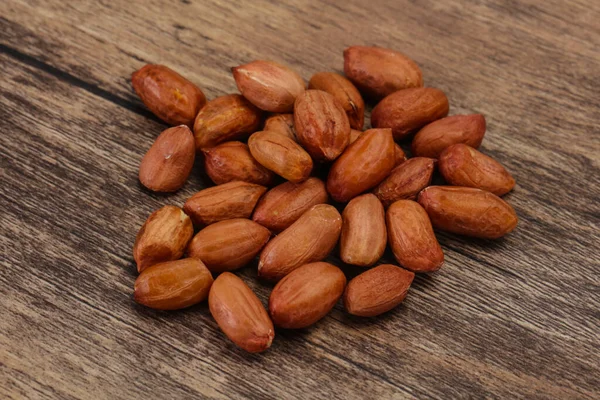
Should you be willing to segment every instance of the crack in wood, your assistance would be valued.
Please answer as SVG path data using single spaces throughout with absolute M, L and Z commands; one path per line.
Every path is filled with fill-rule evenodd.
M 92 94 L 144 117 L 163 123 L 160 119 L 159 119 L 142 105 L 133 101 L 123 98 L 113 93 L 102 88 L 96 84 L 88 82 L 67 72 L 38 59 L 6 45 L 0 43 L 0 53 L 3 53 L 20 62 L 45 72 L 53 76 L 62 81 L 86 91 Z

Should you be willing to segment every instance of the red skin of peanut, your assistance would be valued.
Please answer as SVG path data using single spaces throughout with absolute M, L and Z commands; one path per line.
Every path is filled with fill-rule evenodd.
M 395 154 L 395 148 L 390 129 L 372 129 L 365 132 L 354 142 L 346 150 L 332 166 L 329 172 L 327 183 L 328 192 L 336 201 L 345 202 L 379 184 L 390 172 L 394 167 L 396 161 Z
M 490 157 L 464 144 L 456 144 L 445 149 L 440 156 L 439 163 L 439 169 L 447 182 L 456 186 L 460 186 L 473 187 L 489 191 L 498 196 L 502 196 L 512 190 L 515 185 L 515 181 L 508 171 L 498 162 Z
M 467 236 L 489 239 L 499 238 L 511 232 L 517 226 L 518 218 L 513 208 L 499 197 L 489 192 L 474 188 L 451 186 L 431 186 L 421 191 L 418 197 L 418 201 L 426 211 L 430 218 L 434 228 Z
M 196 116 L 199 111 L 206 103 L 206 98 L 202 91 L 191 82 L 166 66 L 148 64 L 132 74 L 132 84 L 135 91 L 147 107 L 158 117 L 170 125 L 174 126 L 182 124 L 192 127 Z
M 468 145 L 474 148 L 479 148 L 486 132 L 486 124 L 485 117 L 480 114 L 473 114 L 469 115 L 456 115 L 440 119 L 429 124 L 422 128 L 414 137 L 411 145 L 411 149 L 413 156 L 438 158 L 444 149 L 454 144 L 461 143 Z
M 399 200 L 391 205 L 387 210 L 386 219 L 390 246 L 398 263 L 405 268 L 415 272 L 431 272 L 439 270 L 444 262 L 444 254 L 437 240 L 427 213 L 417 202 L 409 200 Z
M 411 272 L 390 264 L 383 264 L 369 270 L 359 275 L 350 281 L 347 286 L 344 295 L 344 304 L 346 309 L 350 314 L 359 316 L 368 317 L 376 316 L 386 312 L 392 309 L 398 305 L 405 299 L 415 274 Z
M 346 278 L 344 274 L 337 266 L 324 262 L 316 262 L 304 265 L 288 274 L 274 288 L 269 299 L 269 312 L 275 325 L 287 329 L 298 329 L 307 327 L 317 322 L 330 312 L 342 295 L 346 284 Z

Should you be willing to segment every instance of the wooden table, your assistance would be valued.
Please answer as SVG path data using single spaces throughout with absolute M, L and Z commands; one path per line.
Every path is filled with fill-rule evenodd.
M 600 2 L 591 0 L 505 1 L 283 1 L 182 1 L 134 0 L 120 1 L 5 0 L 0 3 L 0 152 L 1 156 L 0 237 L 0 399 L 267 398 L 374 398 L 529 398 L 562 399 L 600 397 L 600 235 L 600 95 Z M 342 71 L 342 49 L 353 44 L 379 45 L 405 51 L 423 68 L 426 85 L 444 89 L 450 100 L 452 113 L 485 113 L 489 127 L 482 149 L 506 165 L 519 182 L 507 198 L 521 218 L 517 230 L 502 240 L 487 242 L 439 234 L 448 261 L 438 274 L 417 277 L 405 302 L 398 309 L 375 319 L 350 318 L 338 303 L 332 314 L 308 330 L 279 332 L 270 351 L 252 356 L 237 349 L 219 330 L 204 304 L 171 314 L 136 306 L 131 296 L 135 274 L 131 250 L 135 234 L 149 213 L 167 203 L 181 205 L 190 195 L 210 183 L 199 166 L 182 191 L 167 197 L 143 191 L 136 178 L 140 159 L 165 125 L 150 114 L 131 90 L 130 73 L 146 63 L 166 63 L 199 85 L 210 98 L 237 91 L 229 68 L 255 59 L 272 59 L 291 65 L 307 79 L 317 70 Z M 255 265 L 240 272 L 265 304 L 271 287 L 256 280 Z

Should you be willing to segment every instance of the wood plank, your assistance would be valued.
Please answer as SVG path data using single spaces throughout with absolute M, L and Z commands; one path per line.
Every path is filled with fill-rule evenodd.
M 1 71 L 2 170 L 0 247 L 5 254 L 0 272 L 2 300 L 11 306 L 0 311 L 0 369 L 0 394 L 30 398 L 235 397 L 319 398 L 462 397 L 593 398 L 600 386 L 598 270 L 600 205 L 599 165 L 599 55 L 597 51 L 599 4 L 583 1 L 570 2 L 568 8 L 557 1 L 462 4 L 454 1 L 363 5 L 351 2 L 347 5 L 259 1 L 239 7 L 216 2 L 178 3 L 165 8 L 158 2 L 79 2 L 75 5 L 54 1 L 10 1 L 0 4 Z M 424 67 L 426 82 L 449 93 L 453 113 L 485 112 L 489 128 L 483 149 L 507 165 L 517 178 L 518 188 L 507 197 L 522 219 L 518 230 L 501 241 L 490 243 L 440 234 L 448 263 L 438 274 L 417 279 L 405 304 L 385 317 L 366 321 L 346 316 L 339 304 L 329 318 L 304 332 L 279 332 L 272 350 L 261 356 L 247 356 L 225 340 L 203 305 L 169 315 L 136 307 L 130 296 L 134 277 L 131 247 L 136 230 L 150 212 L 166 203 L 181 204 L 190 194 L 209 183 L 199 167 L 183 190 L 169 198 L 142 191 L 136 179 L 139 160 L 163 125 L 151 117 L 131 92 L 128 76 L 145 61 L 168 63 L 199 84 L 210 97 L 236 91 L 228 67 L 257 58 L 273 58 L 294 66 L 307 78 L 316 70 L 341 70 L 341 49 L 353 43 L 371 43 L 406 50 Z M 255 280 L 255 267 L 241 273 L 266 303 L 270 287 Z
M 193 357 L 184 353 L 191 350 L 170 343 L 156 344 L 152 339 L 163 337 L 180 340 L 180 335 L 198 331 L 205 333 L 207 326 L 211 328 L 210 345 L 218 349 L 227 348 L 240 357 L 239 353 L 224 341 L 203 307 L 202 320 L 190 322 L 190 315 L 184 315 L 176 321 L 171 321 L 172 315 L 145 310 L 133 304 L 129 295 L 134 277 L 130 249 L 132 238 L 130 227 L 141 224 L 145 215 L 163 203 L 163 198 L 144 200 L 146 193 L 139 192 L 135 178 L 135 161 L 141 157 L 143 150 L 122 151 L 139 145 L 134 135 L 123 136 L 123 121 L 128 121 L 130 112 L 124 111 L 81 90 L 74 91 L 70 86 L 26 66 L 5 58 L 6 64 L 13 63 L 8 76 L 25 90 L 16 104 L 10 103 L 2 108 L 9 113 L 14 111 L 17 119 L 30 126 L 40 125 L 40 137 L 31 136 L 23 142 L 15 139 L 28 135 L 27 131 L 16 129 L 5 147 L 7 154 L 18 154 L 25 159 L 32 159 L 43 151 L 46 156 L 40 163 L 39 168 L 31 169 L 16 164 L 8 169 L 9 193 L 25 193 L 32 183 L 41 189 L 23 202 L 14 201 L 8 210 L 13 218 L 21 217 L 32 231 L 37 227 L 37 232 L 23 232 L 21 224 L 9 220 L 7 225 L 14 229 L 13 235 L 22 237 L 18 246 L 26 250 L 9 260 L 23 267 L 35 264 L 39 254 L 31 244 L 40 242 L 46 251 L 52 247 L 51 254 L 59 256 L 61 269 L 57 270 L 50 260 L 30 278 L 34 293 L 23 293 L 16 299 L 8 298 L 11 304 L 20 305 L 16 312 L 26 318 L 24 306 L 28 301 L 20 296 L 33 296 L 31 301 L 42 303 L 46 307 L 35 317 L 44 328 L 44 339 L 40 342 L 32 341 L 31 351 L 37 350 L 37 345 L 55 340 L 59 343 L 47 347 L 59 353 L 66 352 L 75 341 L 92 336 L 97 340 L 110 340 L 105 345 L 125 353 L 119 356 L 119 366 L 128 366 L 135 351 L 116 339 L 111 339 L 111 329 L 118 330 L 120 340 L 145 341 L 137 345 L 151 354 L 151 360 L 160 359 L 170 360 L 177 355 L 154 354 L 153 351 L 182 352 L 181 357 Z M 481 266 L 456 253 L 457 260 L 450 258 L 443 276 L 447 281 L 432 286 L 429 278 L 419 279 L 406 306 L 399 310 L 398 318 L 391 317 L 366 323 L 344 316 L 340 308 L 336 309 L 331 320 L 325 321 L 310 331 L 306 337 L 293 333 L 284 333 L 280 351 L 291 360 L 300 360 L 296 352 L 308 349 L 331 358 L 347 368 L 370 371 L 371 379 L 382 378 L 394 383 L 400 366 L 414 374 L 414 379 L 407 379 L 411 385 L 403 389 L 419 396 L 429 392 L 416 392 L 421 379 L 435 371 L 434 380 L 443 385 L 439 390 L 440 397 L 451 388 L 458 394 L 464 391 L 475 393 L 478 388 L 469 380 L 469 372 L 476 368 L 489 380 L 501 375 L 510 389 L 507 395 L 514 391 L 514 385 L 522 385 L 525 390 L 534 383 L 542 385 L 555 394 L 569 395 L 565 388 L 556 387 L 543 378 L 521 379 L 501 366 L 508 360 L 489 359 L 490 366 L 482 365 L 481 355 L 474 359 L 471 353 L 464 354 L 465 338 L 471 339 L 472 327 L 464 323 L 463 318 L 474 321 L 485 330 L 484 343 L 471 342 L 472 350 L 483 351 L 490 337 L 499 342 L 504 352 L 510 343 L 518 350 L 522 344 L 534 339 L 537 332 L 516 326 L 505 327 L 504 315 L 490 316 L 491 310 L 465 307 L 465 299 L 449 300 L 463 291 L 468 303 L 484 302 L 480 307 L 487 307 L 485 297 L 469 288 L 484 284 L 491 287 L 501 275 L 472 279 L 460 284 L 466 277 L 453 265 L 468 264 L 474 271 Z M 82 112 L 95 105 L 96 115 L 82 115 L 83 120 L 62 120 L 60 105 L 66 103 L 72 98 Z M 415 340 L 426 330 L 435 330 L 436 326 L 442 331 L 452 326 L 452 331 L 437 333 L 429 343 L 397 337 L 395 342 L 389 343 L 386 336 L 394 337 L 394 332 L 413 333 Z M 87 208 L 93 212 L 82 215 L 69 215 L 68 219 L 52 219 L 52 215 L 64 208 L 63 201 L 76 210 Z M 558 357 L 564 357 L 574 363 L 573 368 L 586 368 L 580 365 L 582 354 L 573 357 L 573 347 L 562 350 L 557 348 L 551 352 Z M 110 199 L 116 199 L 116 192 L 125 190 L 134 199 L 127 209 Z M 66 340 L 61 338 L 72 318 L 83 326 Z M 107 185 L 113 173 L 126 177 L 123 186 L 113 187 Z M 79 159 L 96 159 L 103 169 L 96 171 L 93 165 L 78 166 Z M 62 313 L 71 314 L 66 325 L 56 325 L 56 329 L 49 331 L 46 325 L 55 326 Z M 533 359 L 530 364 L 521 365 L 524 359 L 508 367 L 527 370 L 541 360 Z M 250 281 L 265 301 L 268 294 L 268 287 Z M 20 359 L 39 360 L 44 354 L 19 353 Z M 34 112 L 28 115 L 18 115 L 19 107 L 24 100 L 28 102 L 27 109 Z M 185 194 L 177 194 L 175 203 L 180 203 L 194 190 L 187 185 Z M 154 378 L 151 364 L 139 374 L 145 379 Z M 547 361 L 549 370 L 544 373 L 555 378 L 557 366 Z M 61 127 L 50 129 L 45 119 L 62 121 Z M 39 93 L 53 93 L 62 97 L 44 105 L 49 99 Z M 109 268 L 90 271 L 88 258 L 94 259 L 93 265 Z M 103 360 L 87 368 L 107 367 L 109 361 Z M 46 293 L 40 300 L 33 295 L 39 287 L 46 288 L 38 293 Z M 403 363 L 389 365 L 390 353 Z M 244 277 L 250 280 L 256 272 L 247 268 Z M 23 327 L 21 322 L 10 327 L 9 334 Z M 99 118 L 98 113 L 105 116 L 114 115 L 109 123 Z M 56 352 L 46 357 L 49 366 L 53 364 Z M 53 278 L 58 271 L 64 281 L 57 284 Z M 300 373 L 308 366 L 301 363 L 293 373 Z M 135 313 L 148 318 L 151 328 L 146 325 Z M 85 392 L 65 393 L 60 394 L 84 397 Z M 444 352 L 432 351 L 430 347 L 435 348 L 443 343 Z M 113 215 L 114 226 L 106 223 L 107 216 Z M 106 327 L 94 321 L 99 318 L 106 319 Z M 399 389 L 392 385 L 391 392 L 376 392 L 383 396 Z M 95 138 L 90 133 L 103 131 L 102 137 Z M 322 361 L 313 361 L 314 367 L 323 368 Z M 90 320 L 82 319 L 83 314 L 94 313 Z M 138 126 L 128 126 L 127 131 L 141 130 Z M 119 382 L 119 376 L 110 374 L 111 381 Z M 31 74 L 30 81 L 25 81 L 24 70 Z M 73 141 L 73 135 L 83 137 L 85 141 Z M 69 387 L 68 382 L 59 381 L 59 387 Z M 111 156 L 117 151 L 122 155 L 118 160 Z M 64 300 L 60 294 L 75 292 Z M 550 337 L 547 344 L 557 346 L 554 339 Z M 99 142 L 91 147 L 87 139 Z M 8 314 L 1 321 L 13 321 Z M 7 365 L 15 361 L 10 359 L 1 361 Z M 96 153 L 97 148 L 106 148 L 104 152 Z M 114 394 L 125 386 L 116 386 Z M 231 393 L 231 387 L 226 386 L 225 393 Z M 183 370 L 191 376 L 197 372 Z M 218 375 L 223 371 L 207 371 Z M 25 185 L 24 178 L 33 180 Z M 16 92 L 17 87 L 13 87 L 8 92 Z M 43 375 L 39 367 L 33 370 Z M 510 332 L 518 329 L 518 336 Z M 583 351 L 592 351 L 585 345 Z M 203 342 L 199 347 L 210 346 Z M 148 145 L 152 138 L 145 138 Z M 500 361 L 500 368 L 493 365 Z M 198 391 L 209 396 L 210 392 Z M 101 182 L 89 182 L 96 178 Z M 156 384 L 165 385 L 159 379 Z M 59 157 L 62 163 L 55 164 Z M 95 249 L 90 243 L 100 247 Z M 462 337 L 452 337 L 460 333 Z M 109 360 L 116 355 L 111 353 Z M 536 392 L 525 392 L 532 395 Z

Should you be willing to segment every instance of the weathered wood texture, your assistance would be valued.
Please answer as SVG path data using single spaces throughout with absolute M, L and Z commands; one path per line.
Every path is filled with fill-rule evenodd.
M 558 1 L 349 1 L 266 1 L 238 2 L 185 0 L 179 2 L 135 0 L 121 1 L 3 0 L 0 4 L 0 252 L 0 398 L 121 399 L 144 398 L 464 398 L 531 398 L 560 399 L 600 397 L 600 200 L 600 2 L 590 0 Z M 199 167 L 180 193 L 162 197 L 142 190 L 137 180 L 138 163 L 164 125 L 149 114 L 130 89 L 129 74 L 146 62 L 166 63 L 201 86 L 209 98 L 236 91 L 228 68 L 258 58 L 279 60 L 296 68 L 307 80 L 317 70 L 342 70 L 342 50 L 350 44 L 375 44 L 405 51 L 421 65 L 427 85 L 442 88 L 451 100 L 451 113 L 484 112 L 489 127 L 482 149 L 505 164 L 518 180 L 516 190 L 506 197 L 522 219 L 516 231 L 501 241 L 486 242 L 439 234 L 448 262 L 438 274 L 417 277 L 405 304 L 384 316 L 366 320 L 349 317 L 338 304 L 332 314 L 312 328 L 297 332 L 279 331 L 271 349 L 262 355 L 247 355 L 224 338 L 204 304 L 174 313 L 156 312 L 134 304 L 131 294 L 135 275 L 131 249 L 137 229 L 151 211 L 167 203 L 181 205 L 187 197 L 209 183 Z M 266 303 L 271 287 L 255 280 L 255 265 L 240 273 Z

